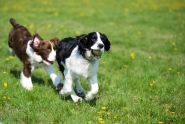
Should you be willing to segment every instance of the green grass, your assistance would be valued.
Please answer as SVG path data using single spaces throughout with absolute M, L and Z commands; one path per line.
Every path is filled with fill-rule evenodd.
M 125 1 L 121 0 L 117 1 L 109 0 L 104 1 L 100 0 L 82 0 L 78 2 L 74 0 L 64 1 L 55 0 L 51 1 L 44 0 L 40 1 L 34 0 L 30 1 L 19 1 L 15 0 L 7 1 L 0 1 L 0 27 L 1 31 L 0 36 L 1 41 L 0 48 L 0 121 L 4 124 L 20 123 L 31 124 L 39 123 L 50 124 L 65 123 L 69 124 L 78 123 L 92 124 L 97 123 L 113 124 L 115 123 L 120 124 L 124 123 L 131 124 L 145 124 L 143 123 L 160 124 L 183 124 L 185 121 L 185 13 L 185 0 L 141 0 Z M 104 54 L 101 60 L 98 76 L 100 90 L 96 99 L 90 102 L 84 102 L 81 104 L 74 104 L 70 97 L 65 99 L 61 98 L 58 93 L 54 88 L 44 69 L 39 69 L 35 70 L 32 77 L 34 86 L 33 91 L 28 91 L 22 88 L 20 84 L 20 73 L 22 69 L 22 64 L 16 56 L 12 59 L 9 54 L 7 42 L 9 30 L 12 28 L 8 20 L 13 17 L 21 24 L 25 26 L 30 30 L 32 34 L 38 32 L 44 39 L 49 39 L 56 36 L 61 39 L 70 36 L 74 37 L 81 34 L 95 31 L 99 31 L 107 35 L 112 44 L 110 52 Z M 86 81 L 82 78 L 82 85 L 87 92 L 89 89 Z M 60 73 L 56 61 L 54 67 L 58 73 Z M 131 59 L 131 54 L 134 55 Z

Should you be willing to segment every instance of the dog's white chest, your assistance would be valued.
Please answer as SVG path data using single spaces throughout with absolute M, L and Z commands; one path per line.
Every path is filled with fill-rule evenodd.
M 96 74 L 98 70 L 99 64 L 99 60 L 93 61 L 95 62 L 90 62 L 82 57 L 78 52 L 74 49 L 70 57 L 66 59 L 65 63 L 66 65 L 66 69 L 71 71 L 75 77 L 75 75 L 77 76 L 81 76 L 85 78 L 90 77 Z

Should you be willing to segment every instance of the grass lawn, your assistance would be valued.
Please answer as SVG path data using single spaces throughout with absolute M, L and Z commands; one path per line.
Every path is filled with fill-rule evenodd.
M 40 0 L 25 1 L 17 0 L 1 0 L 0 5 L 0 30 L 1 28 L 0 38 L 0 122 L 7 124 L 19 123 L 24 124 L 34 124 L 38 123 L 49 124 L 99 124 L 124 124 L 181 124 L 185 123 L 185 0 L 131 0 L 83 0 L 79 1 L 73 0 Z M 73 103 L 72 98 L 61 98 L 52 85 L 51 81 L 43 68 L 34 71 L 32 79 L 35 88 L 31 91 L 24 90 L 20 84 L 20 73 L 22 69 L 22 64 L 18 58 L 9 55 L 7 42 L 9 32 L 11 28 L 9 21 L 13 16 L 19 23 L 25 26 L 30 30 L 32 34 L 38 33 L 45 39 L 49 39 L 56 36 L 61 39 L 70 36 L 74 37 L 78 35 L 95 31 L 99 31 L 107 35 L 111 43 L 111 50 L 102 57 L 98 74 L 99 85 L 100 89 L 96 98 L 88 103 L 84 100 L 82 104 Z M 80 81 L 87 92 L 89 90 L 87 82 L 83 79 Z M 55 70 L 60 74 L 56 61 L 54 65 Z

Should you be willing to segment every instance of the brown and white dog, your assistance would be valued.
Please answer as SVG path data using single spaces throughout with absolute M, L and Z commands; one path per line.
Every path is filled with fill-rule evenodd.
M 33 37 L 30 33 L 25 27 L 18 24 L 15 20 L 16 19 L 11 18 L 10 21 L 13 27 L 10 32 L 9 35 L 8 43 L 9 47 L 9 50 L 12 55 L 16 54 L 18 58 L 22 61 L 24 67 L 21 73 L 21 79 L 20 81 L 22 86 L 27 89 L 30 90 L 33 88 L 31 77 L 33 70 L 37 67 L 44 67 L 47 72 L 49 75 L 55 87 L 60 89 L 62 87 L 61 78 L 55 72 L 55 71 L 52 66 L 53 63 L 56 59 L 56 54 L 55 50 L 59 41 L 59 39 L 57 38 L 53 38 L 48 41 L 43 39 L 37 34 L 36 33 Z

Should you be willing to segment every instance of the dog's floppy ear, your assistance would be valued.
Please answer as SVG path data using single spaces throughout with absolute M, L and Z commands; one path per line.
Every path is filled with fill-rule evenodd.
M 84 35 L 77 36 L 77 41 L 80 48 L 85 49 L 86 43 L 87 45 L 87 39 L 88 41 L 87 36 L 86 34 L 82 34 Z
M 57 37 L 55 37 L 49 40 L 53 43 L 54 50 L 55 49 L 56 49 L 60 41 Z
M 110 48 L 111 44 L 106 35 L 104 34 L 102 34 L 103 42 L 105 46 L 105 51 L 108 51 Z
M 39 47 L 40 44 L 43 39 L 37 34 L 35 34 L 33 38 L 33 46 L 35 47 Z

